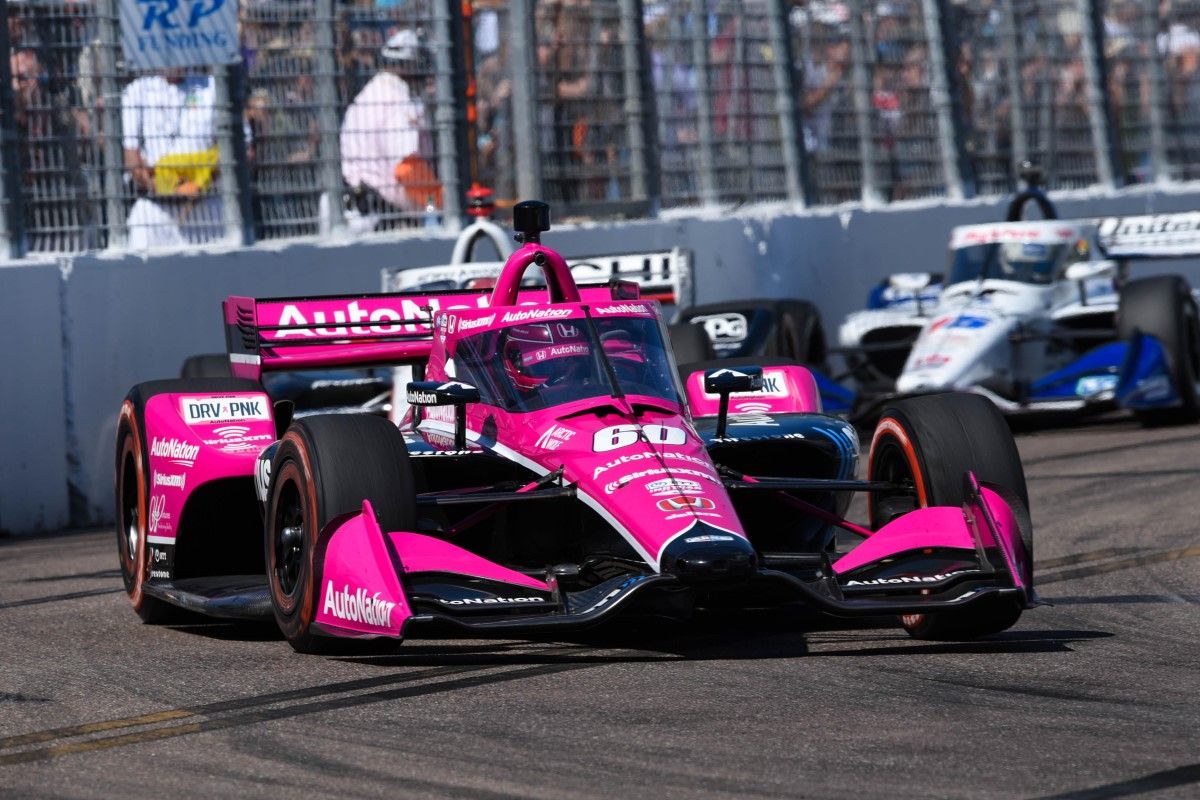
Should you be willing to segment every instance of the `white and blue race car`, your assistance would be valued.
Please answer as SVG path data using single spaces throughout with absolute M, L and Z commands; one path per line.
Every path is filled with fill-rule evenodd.
M 921 281 L 908 275 L 901 284 L 911 296 L 892 306 L 849 314 L 838 338 L 857 383 L 856 409 L 870 408 L 874 398 L 955 390 L 976 392 L 990 398 L 1004 413 L 1079 412 L 1119 407 L 1131 409 L 1146 423 L 1190 422 L 1200 417 L 1200 327 L 1196 296 L 1180 275 L 1161 275 L 1129 280 L 1130 262 L 1143 258 L 1200 257 L 1200 213 L 1187 213 L 1077 221 L 1050 219 L 961 226 L 951 232 L 951 267 L 935 301 L 921 295 Z

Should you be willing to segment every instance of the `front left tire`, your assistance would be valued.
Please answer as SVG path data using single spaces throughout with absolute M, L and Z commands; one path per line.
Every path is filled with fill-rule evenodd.
M 304 653 L 332 652 L 345 641 L 319 635 L 313 625 L 320 593 L 317 554 L 321 534 L 332 521 L 360 511 L 364 499 L 370 500 L 382 531 L 412 530 L 415 525 L 415 498 L 412 470 L 403 436 L 394 424 L 383 418 L 364 415 L 315 415 L 294 422 L 282 438 L 273 462 L 265 528 L 265 554 L 272 607 L 279 628 L 294 649 Z

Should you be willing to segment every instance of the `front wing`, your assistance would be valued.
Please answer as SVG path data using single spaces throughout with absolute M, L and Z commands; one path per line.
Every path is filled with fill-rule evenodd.
M 403 638 L 414 625 L 436 621 L 474 630 L 576 629 L 590 626 L 632 607 L 654 609 L 688 607 L 698 595 L 715 591 L 803 604 L 835 616 L 848 617 L 937 612 L 970 607 L 988 598 L 1007 597 L 1024 607 L 1035 604 L 1024 516 L 992 488 L 978 485 L 970 475 L 969 498 L 963 508 L 937 507 L 916 510 L 889 523 L 835 561 L 825 554 L 780 559 L 764 556 L 752 574 L 729 583 L 694 583 L 672 574 L 643 572 L 618 575 L 581 591 L 563 591 L 552 569 L 537 577 L 501 566 L 443 540 L 413 532 L 381 532 L 368 501 L 359 512 L 323 533 L 318 552 L 319 577 L 315 627 L 330 636 Z

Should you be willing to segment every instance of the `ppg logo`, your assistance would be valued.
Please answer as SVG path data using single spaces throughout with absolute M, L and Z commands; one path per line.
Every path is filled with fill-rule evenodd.
M 721 314 L 694 318 L 693 322 L 702 323 L 709 338 L 715 343 L 735 343 L 744 341 L 748 331 L 748 325 L 746 317 L 738 312 Z

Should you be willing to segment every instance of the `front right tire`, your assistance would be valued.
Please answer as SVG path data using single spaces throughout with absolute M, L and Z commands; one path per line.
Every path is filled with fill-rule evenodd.
M 1136 410 L 1135 415 L 1146 425 L 1162 425 L 1192 423 L 1200 419 L 1200 394 L 1197 390 L 1197 381 L 1200 376 L 1200 315 L 1187 282 L 1179 275 L 1161 275 L 1130 281 L 1121 289 L 1118 314 L 1117 334 L 1120 341 L 1128 341 L 1138 333 L 1153 336 L 1164 348 L 1172 381 L 1180 397 L 1180 405 L 1174 408 Z

